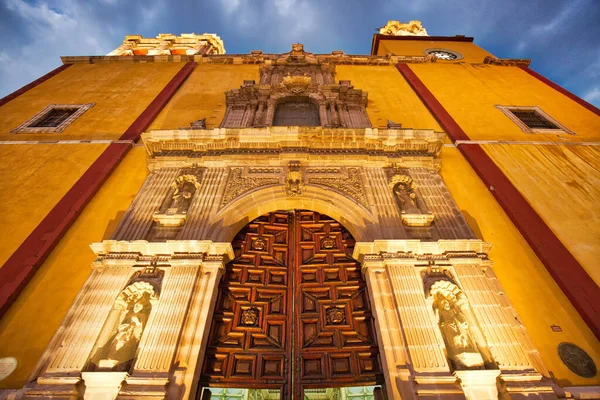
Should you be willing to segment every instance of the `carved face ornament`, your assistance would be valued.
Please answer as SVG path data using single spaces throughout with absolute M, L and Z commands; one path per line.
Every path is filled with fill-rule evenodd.
M 260 313 L 258 309 L 254 307 L 253 307 L 246 309 L 242 310 L 241 319 L 241 323 L 246 326 L 257 326 L 259 321 L 259 313 Z
M 344 308 L 342 307 L 332 307 L 328 309 L 327 310 L 327 322 L 334 325 L 341 324 L 345 322 L 345 315 Z

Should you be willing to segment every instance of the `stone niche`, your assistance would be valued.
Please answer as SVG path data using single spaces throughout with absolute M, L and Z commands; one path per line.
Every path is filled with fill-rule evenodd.
M 226 92 L 226 113 L 220 127 L 225 128 L 257 127 L 278 125 L 283 126 L 320 126 L 338 128 L 365 128 L 372 127 L 366 112 L 367 100 L 367 93 L 352 86 L 350 81 L 340 81 L 335 84 L 335 66 L 318 61 L 312 53 L 305 52 L 301 44 L 296 44 L 289 53 L 284 54 L 272 64 L 264 66 L 260 69 L 260 80 L 258 84 L 253 80 L 246 80 L 240 88 Z

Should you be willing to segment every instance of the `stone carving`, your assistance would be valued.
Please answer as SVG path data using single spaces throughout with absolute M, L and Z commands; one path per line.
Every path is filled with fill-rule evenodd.
M 118 296 L 97 340 L 95 348 L 89 361 L 88 371 L 114 371 L 125 372 L 129 370 L 136 353 L 138 345 L 152 309 L 152 302 L 158 299 L 159 293 L 158 287 L 165 272 L 151 267 L 142 273 L 136 273 L 131 282 Z
M 223 42 L 220 37 L 214 34 L 197 34 L 192 33 L 179 36 L 171 34 L 160 34 L 155 38 L 145 38 L 140 35 L 127 35 L 124 41 L 119 47 L 108 54 L 108 56 L 157 55 L 186 55 L 209 54 L 225 54 L 225 50 Z
M 292 93 L 299 94 L 305 91 L 311 83 L 311 77 L 305 75 L 301 76 L 291 76 L 288 72 L 288 75 L 283 78 L 283 83 L 286 88 Z
M 362 128 L 371 126 L 365 108 L 367 104 L 367 93 L 353 88 L 349 81 L 342 81 L 335 83 L 335 66 L 324 63 L 318 63 L 311 53 L 306 53 L 301 44 L 295 44 L 290 53 L 286 53 L 273 64 L 264 66 L 260 70 L 260 83 L 256 84 L 252 81 L 246 81 L 240 88 L 226 92 L 226 112 L 220 128 L 273 126 L 276 111 L 281 104 L 288 103 L 314 107 L 317 120 L 313 124 L 331 127 Z
M 393 121 L 388 119 L 387 122 L 387 129 L 400 129 L 402 128 L 402 124 L 401 123 L 397 123 Z
M 337 325 L 342 324 L 346 322 L 346 319 L 344 307 L 342 307 L 334 306 L 327 309 L 326 314 L 326 319 L 328 324 L 333 325 Z
M 325 186 L 336 189 L 352 198 L 362 205 L 368 208 L 368 203 L 365 191 L 360 176 L 360 172 L 359 168 L 354 167 L 346 168 L 348 173 L 347 177 L 314 177 L 309 179 L 309 183 L 312 184 Z
M 241 195 L 251 190 L 259 187 L 275 185 L 280 183 L 279 177 L 249 177 L 243 176 L 243 168 L 239 167 L 232 168 L 226 186 L 225 192 L 223 196 L 222 205 L 225 205 Z
M 301 171 L 301 163 L 298 161 L 290 161 L 288 164 L 288 173 L 286 179 L 286 185 L 285 189 L 288 196 L 296 196 L 302 194 L 303 186 L 303 175 Z
M 241 324 L 245 326 L 248 326 L 253 327 L 258 325 L 260 312 L 258 308 L 254 307 L 249 307 L 251 308 L 242 309 L 241 316 Z
M 207 129 L 206 122 L 206 118 L 202 118 L 202 119 L 194 121 L 190 123 L 190 127 L 193 129 Z
M 160 226 L 181 226 L 185 223 L 187 212 L 190 206 L 195 193 L 200 186 L 197 175 L 185 174 L 179 176 L 171 186 L 173 191 L 164 202 L 159 211 L 154 214 L 153 219 Z
M 398 21 L 394 20 L 390 20 L 384 27 L 380 28 L 379 33 L 383 35 L 404 36 L 428 36 L 426 29 L 421 26 L 421 21 L 416 20 L 412 20 L 407 23 L 402 23 Z
M 402 221 L 406 226 L 430 226 L 434 219 L 433 214 L 428 211 L 422 198 L 415 192 L 416 186 L 412 178 L 406 175 L 397 174 L 392 177 L 390 184 L 396 200 L 400 209 Z
M 488 350 L 486 341 L 478 326 L 476 319 L 469 307 L 468 300 L 462 291 L 451 279 L 446 271 L 441 271 L 437 268 L 433 268 L 427 277 L 425 283 L 428 298 L 432 299 L 432 307 L 437 319 L 439 328 L 443 338 L 447 355 L 453 370 L 480 369 L 485 369 L 485 367 L 495 367 Z
M 576 345 L 568 342 L 559 343 L 558 349 L 558 353 L 561 360 L 573 373 L 585 378 L 592 378 L 596 376 L 597 372 L 596 366 L 593 360 L 583 349 Z

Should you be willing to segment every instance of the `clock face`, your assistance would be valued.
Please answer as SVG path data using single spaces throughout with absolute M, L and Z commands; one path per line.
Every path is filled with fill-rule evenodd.
M 447 51 L 439 50 L 436 50 L 428 52 L 428 54 L 436 56 L 438 59 L 445 60 L 455 60 L 459 57 L 455 54 Z

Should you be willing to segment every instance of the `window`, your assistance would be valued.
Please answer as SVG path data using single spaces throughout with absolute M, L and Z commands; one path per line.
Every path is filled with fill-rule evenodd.
M 62 104 L 52 104 L 48 106 L 24 123 L 10 132 L 15 133 L 60 133 L 77 118 L 94 105 L 93 102 L 88 104 L 81 104 L 77 105 L 71 104 L 66 105 Z
M 281 102 L 277 106 L 274 117 L 273 126 L 319 126 L 321 125 L 318 107 L 307 99 L 305 101 L 296 99 L 291 99 L 293 100 Z
M 516 106 L 497 106 L 496 107 L 521 128 L 526 133 L 540 133 L 545 134 L 554 133 L 563 134 L 561 133 L 576 134 L 574 133 L 544 112 L 541 108 L 534 106 L 528 106 L 524 107 Z

